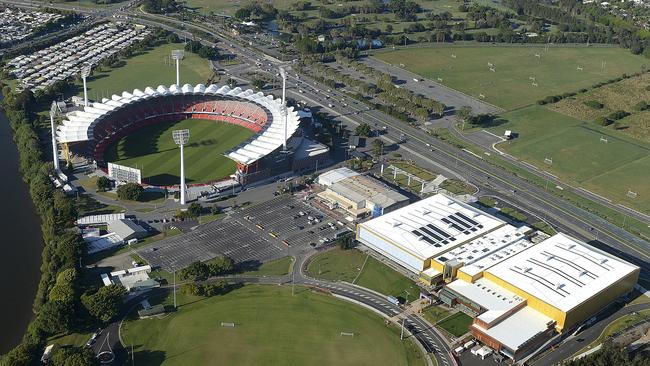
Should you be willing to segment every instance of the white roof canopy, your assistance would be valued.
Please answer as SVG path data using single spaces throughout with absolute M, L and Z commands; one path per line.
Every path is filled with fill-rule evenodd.
M 115 94 L 109 99 L 105 98 L 100 102 L 96 102 L 80 111 L 68 113 L 62 125 L 58 126 L 56 135 L 59 142 L 75 142 L 93 140 L 93 127 L 98 121 L 124 106 L 136 103 L 141 100 L 146 100 L 162 96 L 191 94 L 200 95 L 226 96 L 238 98 L 266 108 L 271 114 L 270 120 L 262 131 L 249 140 L 227 153 L 226 156 L 239 163 L 250 164 L 272 152 L 284 144 L 285 130 L 287 139 L 293 135 L 299 126 L 299 115 L 292 107 L 287 108 L 285 119 L 283 106 L 280 99 L 276 99 L 271 95 L 265 95 L 260 92 L 238 88 L 232 89 L 227 86 L 218 86 L 213 84 L 207 87 L 202 84 L 194 85 L 186 84 L 181 87 L 174 85 L 168 87 L 160 85 L 155 89 L 147 86 L 144 90 L 136 89 L 131 92 L 124 91 L 120 96 Z M 208 111 L 201 111 L 202 115 L 213 113 Z

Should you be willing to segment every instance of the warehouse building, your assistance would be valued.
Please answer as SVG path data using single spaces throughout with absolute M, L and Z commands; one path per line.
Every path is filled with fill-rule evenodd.
M 474 318 L 470 330 L 476 339 L 513 360 L 519 360 L 537 349 L 555 334 L 574 329 L 610 304 L 631 291 L 638 280 L 640 268 L 560 232 L 553 236 L 537 233 L 527 227 L 515 227 L 452 198 L 438 194 L 357 226 L 357 240 L 418 275 L 426 284 L 445 283 L 439 293 L 440 300 L 450 306 L 458 308 Z
M 362 175 L 344 167 L 332 170 L 319 176 L 317 182 L 326 189 L 317 196 L 330 203 L 331 208 L 337 207 L 342 209 L 354 217 L 363 217 L 370 216 L 377 217 L 402 207 L 408 205 L 409 201 L 407 197 L 392 189 L 378 180 L 366 175 Z

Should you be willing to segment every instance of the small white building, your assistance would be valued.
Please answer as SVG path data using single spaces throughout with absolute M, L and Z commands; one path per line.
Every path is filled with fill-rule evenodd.
M 118 284 L 124 286 L 129 291 L 142 291 L 161 286 L 159 283 L 149 277 L 149 273 L 151 272 L 151 266 L 147 265 L 113 272 L 109 274 L 103 273 L 101 276 L 104 286 L 109 286 L 113 284 Z

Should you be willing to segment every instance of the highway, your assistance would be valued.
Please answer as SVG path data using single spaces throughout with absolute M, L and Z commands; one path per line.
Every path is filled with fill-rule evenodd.
M 491 194 L 499 197 L 548 222 L 554 227 L 589 242 L 597 240 L 612 249 L 610 251 L 642 267 L 642 276 L 650 279 L 650 243 L 603 219 L 566 201 L 523 179 L 492 165 L 481 158 L 437 139 L 422 130 L 395 119 L 379 111 L 371 109 L 336 90 L 331 90 L 304 75 L 289 72 L 287 83 L 287 94 L 297 100 L 304 100 L 308 104 L 328 113 L 352 129 L 363 121 L 379 128 L 384 126 L 388 127 L 387 132 L 380 137 L 389 145 L 394 145 L 401 140 L 403 134 L 407 139 L 406 143 L 399 144 L 399 152 L 408 155 L 425 168 L 442 173 L 451 177 L 460 177 L 478 186 L 482 194 Z M 253 69 L 258 60 L 262 60 L 264 68 L 277 68 L 282 65 L 291 66 L 249 47 L 239 44 L 236 40 L 214 32 L 208 27 L 182 22 L 172 18 L 156 15 L 146 14 L 148 22 L 163 21 L 180 26 L 178 29 L 165 24 L 163 28 L 186 34 L 185 30 L 179 28 L 192 28 L 208 33 L 221 43 L 216 44 L 208 40 L 206 44 L 215 45 L 241 56 Z

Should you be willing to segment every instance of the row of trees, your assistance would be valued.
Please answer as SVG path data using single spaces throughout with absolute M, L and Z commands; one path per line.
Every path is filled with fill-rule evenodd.
M 192 263 L 180 271 L 180 278 L 183 279 L 200 280 L 204 280 L 210 277 L 218 276 L 230 273 L 235 270 L 233 258 L 225 256 L 219 256 L 206 263 L 198 261 Z

